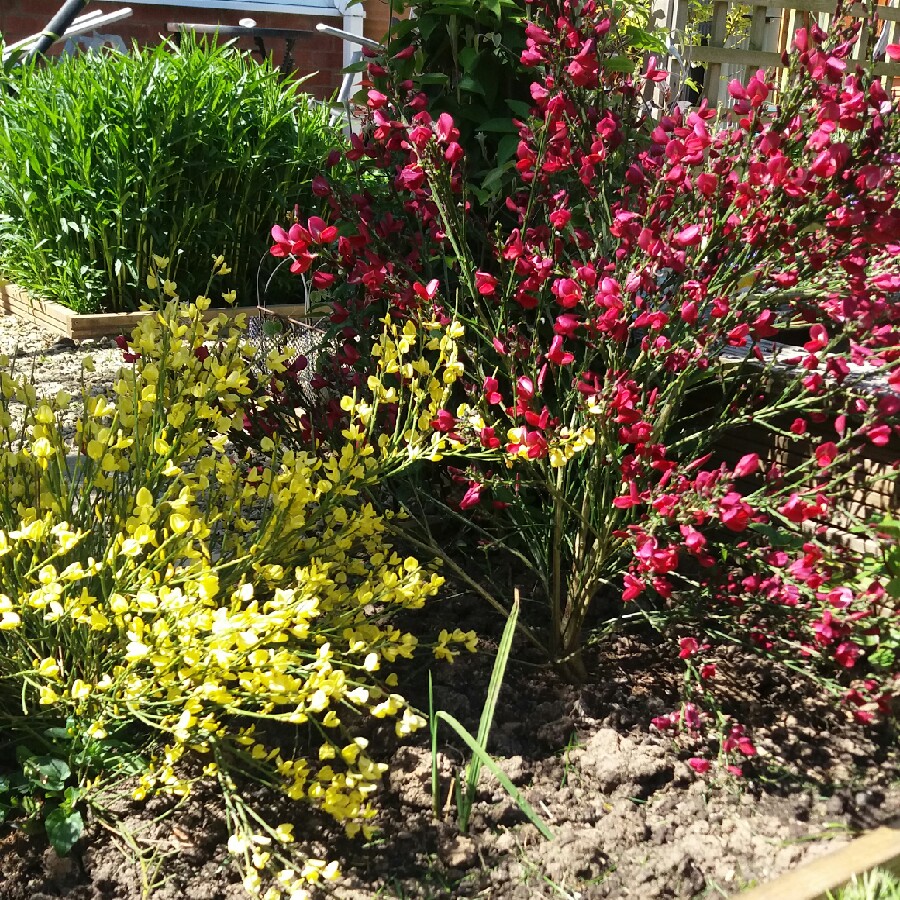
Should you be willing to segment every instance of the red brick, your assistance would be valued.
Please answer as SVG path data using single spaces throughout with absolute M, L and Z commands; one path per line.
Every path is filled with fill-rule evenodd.
M 343 46 L 339 39 L 315 33 L 315 25 L 319 20 L 315 17 L 268 13 L 256 15 L 257 23 L 262 27 L 285 28 L 310 32 L 314 36 L 297 40 L 292 54 L 301 73 L 315 71 L 320 72 L 309 84 L 309 89 L 319 96 L 330 96 L 340 83 L 343 60 Z M 247 13 L 181 7 L 174 5 L 135 5 L 133 17 L 110 26 L 110 31 L 122 36 L 128 45 L 134 38 L 141 44 L 156 44 L 162 35 L 167 36 L 166 28 L 167 22 L 236 25 Z M 0 0 L 0 29 L 8 43 L 40 31 L 58 10 L 60 0 Z M 372 23 L 366 26 L 367 33 L 386 27 L 386 4 L 381 0 L 366 0 L 371 9 Z M 282 61 L 283 41 L 266 41 L 266 50 L 272 52 L 276 66 Z M 118 0 L 100 0 L 98 10 L 113 3 L 118 4 Z M 248 49 L 255 49 L 255 43 L 248 41 L 241 44 Z M 334 24 L 339 25 L 341 20 L 335 19 Z

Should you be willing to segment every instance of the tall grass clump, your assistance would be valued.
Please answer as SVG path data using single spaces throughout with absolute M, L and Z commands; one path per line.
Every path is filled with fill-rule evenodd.
M 18 68 L 9 76 L 0 101 L 0 266 L 6 276 L 79 312 L 133 310 L 157 256 L 171 258 L 171 275 L 191 296 L 203 290 L 211 258 L 224 253 L 233 267 L 232 286 L 241 296 L 254 298 L 259 261 L 265 255 L 270 222 L 309 198 L 308 184 L 339 137 L 329 128 L 326 113 L 310 105 L 294 84 L 279 83 L 277 73 L 234 49 L 195 41 L 186 35 L 179 48 L 168 42 L 151 49 L 133 48 L 130 54 L 85 54 Z

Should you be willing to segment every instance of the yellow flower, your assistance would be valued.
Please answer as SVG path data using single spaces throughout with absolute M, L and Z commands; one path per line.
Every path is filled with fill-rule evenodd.
M 80 679 L 76 679 L 71 686 L 70 692 L 73 699 L 78 700 L 83 699 L 89 696 L 91 692 L 91 687 L 87 683 Z
M 12 630 L 18 628 L 21 623 L 21 618 L 17 613 L 10 611 L 5 611 L 0 616 L 0 630 Z
M 233 834 L 229 838 L 227 844 L 227 848 L 229 852 L 235 855 L 239 855 L 245 852 L 250 846 L 250 841 L 246 836 Z
M 109 734 L 100 722 L 94 722 L 86 729 L 85 734 L 90 738 L 96 740 L 104 740 Z
M 173 513 L 169 518 L 169 525 L 171 530 L 177 535 L 183 534 L 189 529 L 191 524 L 189 519 L 185 516 L 179 513 Z
M 142 659 L 150 653 L 150 648 L 142 642 L 136 640 L 132 640 L 127 644 L 125 657 L 127 661 L 132 662 Z
M 60 669 L 56 660 L 48 657 L 40 661 L 36 665 L 36 671 L 42 676 L 53 679 L 58 679 L 60 674 Z
M 280 842 L 285 844 L 294 842 L 293 831 L 294 825 L 290 823 L 282 823 L 274 831 L 276 839 Z
M 423 727 L 427 724 L 424 718 L 414 713 L 409 708 L 405 708 L 401 719 L 395 725 L 395 731 L 398 737 L 403 737 Z
M 39 703 L 42 705 L 53 705 L 59 701 L 59 695 L 54 691 L 52 687 L 43 684 L 39 689 Z

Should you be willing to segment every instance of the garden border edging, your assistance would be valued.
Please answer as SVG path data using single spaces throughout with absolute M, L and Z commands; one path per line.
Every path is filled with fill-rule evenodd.
M 733 896 L 731 900 L 809 900 L 824 900 L 829 892 L 833 892 L 848 884 L 855 875 L 861 875 L 874 868 L 883 868 L 900 875 L 900 819 L 867 833 L 840 849 L 813 860 L 749 891 Z
M 2 314 L 19 316 L 33 323 L 76 341 L 116 336 L 129 333 L 140 321 L 153 312 L 78 314 L 54 301 L 35 297 L 19 285 L 6 281 L 0 275 L 0 301 L 2 305 Z M 231 318 L 243 314 L 248 316 L 257 314 L 260 310 L 255 305 L 206 310 L 203 317 L 210 319 L 222 313 Z M 287 318 L 303 318 L 306 314 L 306 306 L 302 304 L 284 304 L 266 307 L 271 313 Z

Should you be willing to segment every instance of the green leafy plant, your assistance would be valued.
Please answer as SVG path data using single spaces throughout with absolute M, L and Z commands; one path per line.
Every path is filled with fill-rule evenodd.
M 488 688 L 488 692 L 480 719 L 477 736 L 473 736 L 457 719 L 445 711 L 434 709 L 431 680 L 429 675 L 429 717 L 432 757 L 432 795 L 435 814 L 439 813 L 439 795 L 440 791 L 437 767 L 437 742 L 439 722 L 444 721 L 466 745 L 472 754 L 463 776 L 456 780 L 457 821 L 462 832 L 467 831 L 482 768 L 486 768 L 490 771 L 523 813 L 548 841 L 553 839 L 553 834 L 520 792 L 487 751 L 489 736 L 515 633 L 520 606 L 517 592 L 500 641 Z
M 450 114 L 459 133 L 458 143 L 467 150 L 466 173 L 469 188 L 477 199 L 499 214 L 515 177 L 516 151 L 520 139 L 517 121 L 527 119 L 532 105 L 527 69 L 521 62 L 529 16 L 529 4 L 523 0 L 394 0 L 395 11 L 412 10 L 414 15 L 396 22 L 389 31 L 387 49 L 393 71 L 401 79 L 412 79 L 427 99 L 428 110 L 435 119 L 442 113 Z M 665 46 L 647 15 L 641 15 L 642 3 L 614 3 L 613 7 L 629 10 L 633 18 L 626 28 L 627 45 L 634 51 L 664 54 Z M 632 72 L 634 61 L 622 55 L 616 62 Z
M 67 855 L 83 833 L 84 823 L 81 813 L 76 807 L 83 795 L 83 790 L 71 782 L 73 773 L 67 762 L 55 755 L 34 753 L 24 745 L 18 745 L 16 754 L 20 770 L 0 777 L 0 823 L 14 820 L 29 828 L 41 822 L 51 844 L 60 855 Z
M 874 582 L 883 582 L 884 608 L 892 608 L 896 612 L 900 606 L 900 522 L 889 515 L 874 525 L 874 532 L 880 537 L 878 554 L 869 556 L 861 571 L 858 581 L 863 588 Z M 881 628 L 872 628 L 865 637 L 869 663 L 879 671 L 891 671 L 896 669 L 900 660 L 900 625 L 895 614 L 893 618 L 884 617 Z
M 405 78 L 414 78 L 424 92 L 435 115 L 445 112 L 453 116 L 462 135 L 462 143 L 471 148 L 470 169 L 473 179 L 481 181 L 487 196 L 496 195 L 504 175 L 512 168 L 518 138 L 512 118 L 527 114 L 530 99 L 519 58 L 525 43 L 525 6 L 518 0 L 422 0 L 408 4 L 401 1 L 394 4 L 396 12 L 412 9 L 416 15 L 395 22 L 388 35 L 388 53 L 399 58 L 396 62 Z
M 328 125 L 327 111 L 313 104 L 292 84 L 282 83 L 268 64 L 261 65 L 232 47 L 198 42 L 185 34 L 180 46 L 167 43 L 148 49 L 133 48 L 129 54 L 89 54 L 68 56 L 50 64 L 26 63 L 7 73 L 0 88 L 0 269 L 36 294 L 50 297 L 80 312 L 133 310 L 138 307 L 155 255 L 172 259 L 170 274 L 191 297 L 203 291 L 211 257 L 226 253 L 232 267 L 230 286 L 251 302 L 257 295 L 257 276 L 271 221 L 311 198 L 309 183 L 341 136 Z M 277 276 L 270 287 L 272 299 L 296 296 L 297 287 Z
M 895 874 L 884 869 L 874 869 L 859 876 L 855 876 L 847 886 L 835 892 L 827 892 L 828 900 L 900 900 L 900 877 Z

